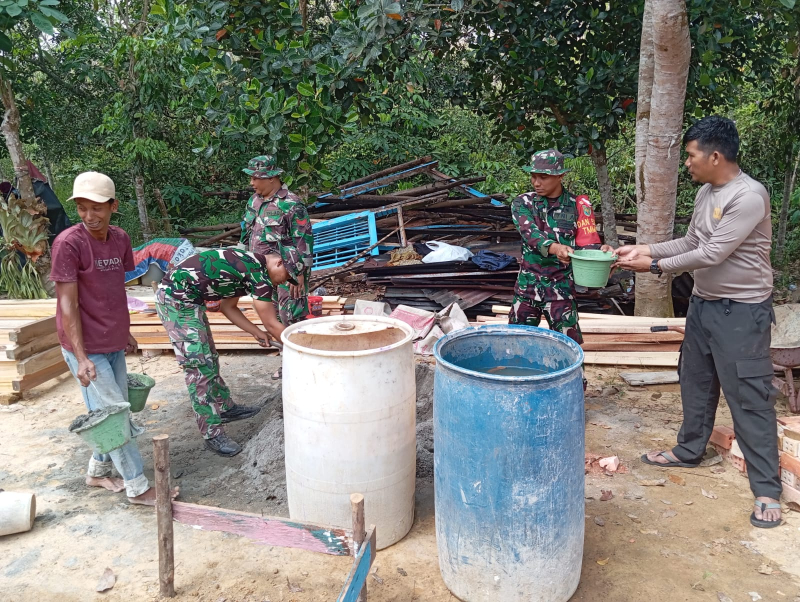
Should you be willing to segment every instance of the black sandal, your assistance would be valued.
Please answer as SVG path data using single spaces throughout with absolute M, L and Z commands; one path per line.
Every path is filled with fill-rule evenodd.
M 640 457 L 643 462 L 650 465 L 662 467 L 677 467 L 694 468 L 698 467 L 700 463 L 689 463 L 680 461 L 671 451 L 663 451 L 658 454 L 669 461 L 666 463 L 661 463 L 649 460 L 646 453 Z
M 782 524 L 782 517 L 774 521 L 768 521 L 756 518 L 755 513 L 751 512 L 750 521 L 753 526 L 760 528 L 766 528 L 764 529 L 774 528 Z M 764 511 L 767 509 L 781 509 L 781 503 L 767 503 L 756 500 L 753 505 L 760 510 L 763 516 Z

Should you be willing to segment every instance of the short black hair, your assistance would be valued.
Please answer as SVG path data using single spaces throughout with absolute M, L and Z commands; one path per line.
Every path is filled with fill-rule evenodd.
M 692 141 L 697 141 L 698 145 L 703 152 L 707 154 L 717 151 L 728 161 L 735 162 L 738 157 L 740 142 L 738 131 L 735 124 L 732 120 L 718 116 L 709 116 L 701 119 L 695 123 L 688 129 L 683 138 L 684 146 Z

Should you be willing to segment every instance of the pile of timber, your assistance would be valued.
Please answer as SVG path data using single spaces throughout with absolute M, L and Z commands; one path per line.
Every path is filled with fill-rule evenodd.
M 148 305 L 148 311 L 131 314 L 131 333 L 138 342 L 140 350 L 172 350 L 172 345 L 162 324 L 155 311 L 154 301 L 145 301 Z M 262 350 L 276 352 L 275 348 L 261 348 L 251 335 L 243 331 L 233 324 L 220 312 L 207 311 L 207 315 L 217 350 Z M 323 297 L 322 315 L 340 315 L 344 312 L 345 298 L 336 296 Z M 239 301 L 238 307 L 250 321 L 264 330 L 263 323 L 253 307 L 252 297 L 242 297 Z
M 483 269 L 471 261 L 388 266 L 384 257 L 376 257 L 364 264 L 360 269 L 366 273 L 365 284 L 385 287 L 384 300 L 393 306 L 402 304 L 429 311 L 438 311 L 455 301 L 471 319 L 490 313 L 497 304 L 510 304 L 514 294 L 514 287 L 520 267 L 516 260 L 505 268 L 495 271 Z M 610 312 L 632 307 L 633 291 L 630 285 L 630 272 L 619 271 L 612 275 L 604 289 L 589 289 L 577 287 L 576 296 L 580 310 L 586 312 Z M 519 251 L 507 249 L 508 255 Z
M 0 404 L 9 404 L 20 400 L 25 392 L 69 371 L 62 355 L 56 332 L 55 299 L 38 301 L 21 300 L 0 301 Z
M 502 228 L 497 225 L 497 214 L 508 214 L 508 209 L 491 203 L 505 199 L 505 195 L 486 196 L 470 186 L 486 180 L 484 176 L 454 178 L 438 170 L 438 161 L 426 156 L 382 170 L 343 184 L 334 193 L 311 193 L 308 208 L 312 221 L 317 222 L 367 210 L 377 214 L 379 238 L 389 232 L 397 236 L 396 242 L 385 242 L 384 246 L 405 246 L 409 239 L 418 240 L 426 237 L 425 228 L 432 224 L 442 224 L 459 220 L 457 229 L 445 235 L 451 240 L 454 233 L 462 239 L 460 231 L 466 231 L 469 239 L 511 237 L 510 214 L 500 219 L 504 223 Z M 179 231 L 197 246 L 228 246 L 237 244 L 241 233 L 240 224 L 229 223 L 183 229 Z M 203 195 L 240 200 L 249 199 L 252 189 L 207 193 Z M 425 210 L 422 214 L 405 217 L 403 212 Z M 438 213 L 446 209 L 453 214 L 445 218 L 440 217 Z M 405 187 L 400 183 L 407 180 L 418 180 Z M 484 220 L 481 210 L 491 212 Z M 459 218 L 459 210 L 468 212 Z M 499 230 L 505 230 L 503 234 L 495 234 Z
M 193 245 L 200 247 L 208 247 L 213 245 L 230 246 L 238 243 L 241 235 L 241 227 L 240 223 L 224 223 L 222 224 L 180 229 L 180 234 L 190 240 Z
M 659 332 L 651 332 L 651 326 L 685 327 L 685 318 L 653 318 L 605 314 L 579 313 L 580 325 L 584 340 L 582 347 L 585 354 L 585 363 L 590 364 L 629 366 L 650 366 L 677 367 L 680 348 L 684 334 L 675 331 Z M 477 324 L 486 324 L 507 323 L 510 306 L 497 305 L 492 308 L 493 316 L 477 316 Z M 543 319 L 540 327 L 547 328 L 547 322 Z
M 401 222 L 403 211 L 424 207 L 433 210 L 479 205 L 504 199 L 505 195 L 487 196 L 473 189 L 470 185 L 486 181 L 484 176 L 472 176 L 461 178 L 452 177 L 438 170 L 438 162 L 428 155 L 408 162 L 390 167 L 341 185 L 337 193 L 313 193 L 316 200 L 309 208 L 309 213 L 314 217 L 328 219 L 354 212 L 368 210 L 378 213 L 399 212 Z M 399 186 L 398 183 L 409 179 L 428 180 L 415 186 Z

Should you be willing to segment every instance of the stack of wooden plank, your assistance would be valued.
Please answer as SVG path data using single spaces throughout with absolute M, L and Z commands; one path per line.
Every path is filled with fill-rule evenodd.
M 172 350 L 172 345 L 160 320 L 155 312 L 154 303 L 150 300 L 148 313 L 131 313 L 131 333 L 137 341 L 141 350 Z M 241 330 L 230 322 L 221 312 L 214 312 L 208 311 L 207 315 L 217 350 L 253 350 L 262 349 L 251 335 Z M 239 303 L 239 307 L 250 321 L 257 325 L 261 326 L 262 322 L 253 308 L 251 298 L 242 298 Z
M 347 301 L 345 297 L 337 296 L 323 296 L 322 309 L 322 316 L 340 315 L 344 314 L 344 306 Z
M 580 313 L 579 318 L 584 340 L 585 363 L 590 364 L 641 366 L 657 366 L 676 367 L 683 335 L 679 331 L 651 332 L 652 326 L 685 326 L 685 318 L 653 318 L 602 314 Z M 496 305 L 492 307 L 493 316 L 478 316 L 477 324 L 507 323 L 510 306 Z M 547 328 L 546 320 L 542 320 L 541 326 Z
M 131 333 L 137 341 L 141 350 L 171 350 L 172 346 L 160 320 L 155 312 L 153 301 L 146 301 L 149 308 L 147 312 L 131 314 Z M 207 312 L 212 334 L 218 350 L 257 350 L 262 349 L 251 335 L 241 330 L 230 322 L 221 312 Z M 323 316 L 343 314 L 346 298 L 337 296 L 323 296 L 322 312 Z M 263 328 L 263 323 L 253 307 L 252 297 L 242 297 L 239 301 L 239 307 L 251 322 Z
M 63 358 L 56 331 L 55 300 L 43 300 L 41 301 L 0 301 L 0 403 L 5 404 L 17 402 L 26 391 L 64 373 L 68 370 Z

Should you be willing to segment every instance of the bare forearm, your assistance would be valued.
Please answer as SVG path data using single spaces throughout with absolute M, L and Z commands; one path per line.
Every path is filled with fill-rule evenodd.
M 62 302 L 61 312 L 63 329 L 72 347 L 74 356 L 80 361 L 88 357 L 85 351 L 79 307 L 77 303 L 67 302 Z
M 227 299 L 220 304 L 220 310 L 231 322 L 233 324 L 242 330 L 258 338 L 262 334 L 260 329 L 249 320 L 247 318 L 241 311 L 235 303 L 226 303 Z
M 267 330 L 272 338 L 279 341 L 282 333 L 285 328 L 283 324 L 278 319 L 275 310 L 274 305 L 270 302 L 259 300 L 254 300 L 254 306 L 264 326 Z

